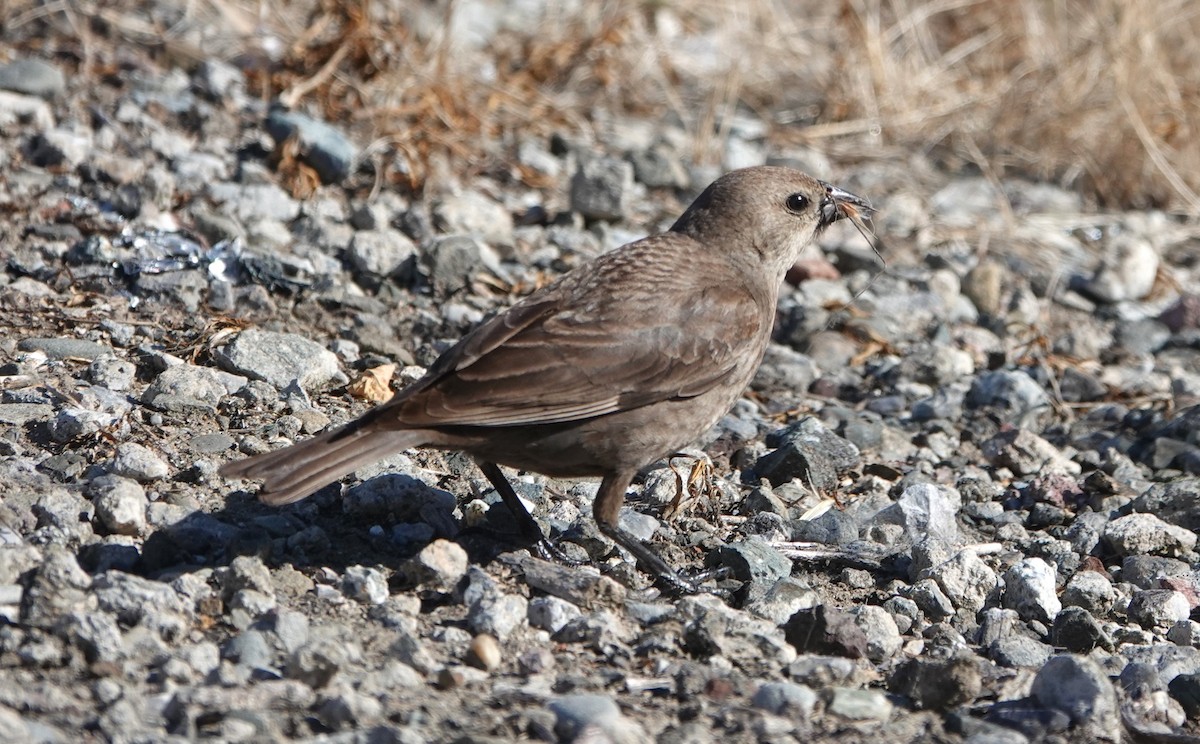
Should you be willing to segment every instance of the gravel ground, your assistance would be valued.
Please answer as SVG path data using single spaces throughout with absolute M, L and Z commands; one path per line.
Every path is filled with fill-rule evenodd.
M 183 66 L 109 49 L 115 71 L 87 79 L 27 44 L 0 67 L 0 741 L 612 741 L 616 742 L 1195 741 L 1200 704 L 1200 554 L 1200 224 L 1156 212 L 1100 212 L 1055 185 L 941 172 L 920 158 L 832 162 L 815 150 L 771 148 L 751 115 L 730 128 L 723 166 L 696 166 L 681 155 L 684 132 L 655 119 L 621 121 L 591 139 L 570 132 L 520 142 L 509 164 L 433 184 L 420 196 L 378 190 L 348 128 L 269 106 L 249 93 L 241 69 L 215 60 Z M 795 165 L 876 201 L 883 262 L 850 226 L 836 225 L 788 276 L 773 344 L 751 390 L 696 448 L 648 470 L 633 491 L 623 523 L 687 572 L 724 566 L 727 575 L 696 596 L 664 596 L 589 520 L 593 484 L 522 474 L 517 485 L 543 526 L 582 567 L 541 562 L 514 538 L 514 522 L 470 461 L 453 453 L 415 451 L 391 458 L 286 509 L 257 504 L 252 485 L 217 478 L 220 463 L 280 446 L 367 411 L 393 366 L 400 386 L 487 313 L 598 253 L 665 227 L 722 167 L 766 162 Z M 534 189 L 516 172 L 540 174 Z

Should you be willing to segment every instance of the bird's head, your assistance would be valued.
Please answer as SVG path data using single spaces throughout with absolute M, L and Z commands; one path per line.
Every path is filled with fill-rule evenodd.
M 793 169 L 781 167 L 761 166 L 732 171 L 718 178 L 694 201 L 670 230 L 686 234 L 716 249 L 734 252 L 748 251 L 781 273 L 793 264 L 803 248 L 824 228 L 842 218 L 860 219 L 873 210 L 867 200 Z

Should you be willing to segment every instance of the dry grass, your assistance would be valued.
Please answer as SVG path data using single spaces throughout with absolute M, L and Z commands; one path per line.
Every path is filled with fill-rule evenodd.
M 687 128 L 695 161 L 717 160 L 734 112 L 753 112 L 769 123 L 774 142 L 815 144 L 842 158 L 902 157 L 919 150 L 953 169 L 970 167 L 992 177 L 1019 173 L 1076 188 L 1103 206 L 1162 206 L 1200 215 L 1200 150 L 1195 131 L 1200 114 L 1200 6 L 1190 0 L 765 0 L 733 4 L 710 0 L 547 2 L 542 14 L 521 27 L 496 29 L 485 46 L 466 41 L 482 0 L 398 3 L 363 0 L 313 0 L 274 5 L 246 0 L 200 0 L 192 3 L 144 2 L 135 18 L 130 3 L 16 0 L 7 13 L 4 41 L 54 46 L 45 38 L 77 39 L 85 59 L 98 34 L 157 45 L 184 57 L 218 54 L 241 61 L 257 93 L 314 108 L 368 140 L 382 180 L 418 187 L 444 169 L 488 171 L 539 185 L 540 175 L 515 166 L 512 151 L 519 139 L 562 132 L 577 140 L 602 139 L 611 122 L 631 115 Z
M 904 145 L 943 150 L 991 172 L 1016 171 L 1073 185 L 1111 206 L 1172 206 L 1200 214 L 1200 148 L 1195 127 L 1200 118 L 1200 6 L 1187 0 L 954 0 L 923 3 L 852 0 L 847 3 L 844 29 L 865 56 L 857 74 L 843 77 L 834 89 L 853 104 L 848 120 L 867 126 L 877 122 L 883 139 Z

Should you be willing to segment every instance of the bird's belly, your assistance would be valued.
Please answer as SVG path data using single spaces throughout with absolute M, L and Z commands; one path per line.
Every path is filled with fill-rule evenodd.
M 480 459 L 556 477 L 602 476 L 622 470 L 637 470 L 694 442 L 726 413 L 742 391 L 723 389 L 686 399 L 670 400 L 638 408 L 574 422 L 498 428 L 466 427 L 442 428 L 446 441 L 437 443 L 442 448 L 460 449 Z

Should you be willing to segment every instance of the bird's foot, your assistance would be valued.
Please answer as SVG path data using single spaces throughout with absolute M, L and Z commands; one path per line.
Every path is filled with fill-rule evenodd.
M 705 569 L 688 575 L 682 574 L 667 564 L 665 560 L 646 544 L 618 526 L 597 522 L 601 532 L 631 553 L 644 569 L 655 576 L 657 584 L 674 595 L 688 595 L 708 592 L 701 586 L 712 580 L 723 578 L 727 574 L 723 568 Z
M 587 565 L 588 561 L 570 557 L 558 546 L 556 541 L 540 535 L 532 544 L 532 548 L 536 555 L 541 559 L 554 562 L 570 567 L 577 567 Z

